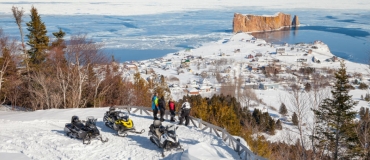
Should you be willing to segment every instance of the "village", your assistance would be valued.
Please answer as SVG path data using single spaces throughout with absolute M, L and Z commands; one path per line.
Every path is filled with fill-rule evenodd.
M 334 72 L 340 65 L 340 61 L 344 60 L 352 89 L 350 93 L 355 101 L 359 102 L 355 109 L 360 111 L 360 107 L 369 107 L 369 102 L 370 98 L 365 99 L 369 94 L 369 83 L 370 75 L 369 65 L 356 63 L 334 56 L 330 51 L 329 47 L 323 42 L 318 40 L 311 43 L 284 44 L 273 44 L 254 37 L 246 33 L 239 33 L 234 35 L 230 38 L 206 44 L 198 48 L 192 49 L 187 49 L 174 53 L 169 54 L 161 58 L 155 59 L 151 59 L 138 62 L 126 62 L 121 65 L 125 76 L 127 80 L 133 80 L 133 73 L 140 72 L 142 77 L 147 80 L 160 80 L 160 76 L 164 76 L 171 91 L 172 98 L 177 99 L 181 99 L 183 95 L 200 95 L 204 97 L 210 97 L 215 94 L 230 94 L 239 98 L 240 103 L 244 106 L 249 107 L 249 110 L 258 109 L 264 112 L 268 112 L 275 120 L 279 119 L 283 121 L 283 127 L 287 131 L 294 131 L 295 127 L 291 125 L 291 116 L 295 110 L 294 105 L 290 100 L 292 95 L 291 88 L 293 84 L 302 90 L 308 93 L 312 83 L 326 89 L 325 96 L 330 96 L 330 87 L 335 84 Z M 280 115 L 278 110 L 282 103 L 287 104 L 288 110 L 288 115 Z M 275 136 L 267 135 L 270 140 L 274 140 L 288 133 L 278 132 Z M 305 123 L 310 124 L 312 113 L 306 115 Z M 306 105 L 311 106 L 307 101 Z M 308 132 L 309 125 L 306 126 Z M 307 94 L 307 98 L 311 97 Z M 308 106 L 307 111 L 310 110 Z
M 320 41 L 316 41 L 310 44 L 299 43 L 297 44 L 272 44 L 260 39 L 257 39 L 247 34 L 239 33 L 229 39 L 225 39 L 218 42 L 208 44 L 196 49 L 186 49 L 177 53 L 169 54 L 165 57 L 137 62 L 130 62 L 124 63 L 122 67 L 126 77 L 130 79 L 134 73 L 140 72 L 142 77 L 146 79 L 158 79 L 162 75 L 166 77 L 166 81 L 171 89 L 172 94 L 181 97 L 186 94 L 208 96 L 217 93 L 222 85 L 234 83 L 238 80 L 243 82 L 242 88 L 251 88 L 257 90 L 279 89 L 279 87 L 287 86 L 289 82 L 295 82 L 302 85 L 312 82 L 313 70 L 325 77 L 330 76 L 326 79 L 328 84 L 333 83 L 333 69 L 339 68 L 339 58 L 331 54 L 327 45 Z M 348 71 L 353 76 L 352 79 L 359 83 L 364 79 L 368 78 L 369 73 L 368 65 L 354 63 L 346 60 Z

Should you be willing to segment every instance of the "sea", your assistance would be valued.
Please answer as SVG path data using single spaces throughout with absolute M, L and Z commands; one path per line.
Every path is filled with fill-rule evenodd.
M 85 34 L 94 41 L 104 44 L 104 50 L 108 56 L 113 56 L 118 62 L 135 61 L 156 58 L 158 58 L 170 53 L 174 53 L 184 49 L 201 47 L 205 43 L 227 38 L 233 35 L 232 30 L 232 24 L 234 13 L 262 15 L 272 15 L 279 12 L 298 16 L 301 23 L 300 27 L 286 28 L 275 31 L 252 33 L 253 36 L 264 39 L 269 42 L 277 44 L 282 43 L 311 43 L 316 40 L 320 40 L 327 44 L 334 55 L 355 62 L 368 64 L 370 57 L 370 10 L 342 10 L 320 9 L 298 9 L 294 8 L 280 9 L 269 9 L 253 7 L 233 7 L 214 10 L 197 10 L 156 14 L 127 16 L 97 15 L 44 15 L 40 12 L 41 18 L 47 28 L 49 37 L 53 37 L 51 33 L 61 29 L 67 33 L 66 40 L 72 35 L 81 34 Z M 7 35 L 20 39 L 19 32 L 12 15 L 1 14 L 0 17 L 0 26 Z M 29 16 L 24 16 L 24 23 L 30 20 Z M 27 34 L 27 29 L 25 23 L 23 27 L 25 34 Z

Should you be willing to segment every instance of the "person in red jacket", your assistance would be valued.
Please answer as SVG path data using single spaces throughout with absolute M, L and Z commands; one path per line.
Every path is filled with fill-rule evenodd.
M 171 116 L 171 117 L 170 121 L 173 122 L 175 122 L 175 102 L 171 99 L 173 98 L 171 98 L 168 105 L 169 107 L 170 112 Z

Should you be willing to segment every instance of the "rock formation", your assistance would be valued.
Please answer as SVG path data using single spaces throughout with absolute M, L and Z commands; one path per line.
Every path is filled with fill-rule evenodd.
M 252 32 L 267 31 L 276 30 L 286 26 L 290 26 L 291 24 L 291 15 L 282 13 L 279 12 L 274 15 L 270 16 L 247 15 L 244 15 L 237 13 L 234 14 L 233 25 L 233 32 Z
M 300 24 L 299 19 L 297 15 L 295 15 L 292 22 L 292 26 L 299 26 Z

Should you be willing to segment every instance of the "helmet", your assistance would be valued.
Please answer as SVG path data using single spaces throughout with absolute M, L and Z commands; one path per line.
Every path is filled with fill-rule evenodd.
M 116 108 L 112 106 L 109 108 L 110 113 L 111 112 L 115 111 Z
M 72 116 L 71 122 L 73 123 L 74 122 L 78 122 L 79 121 L 79 117 L 77 116 Z

